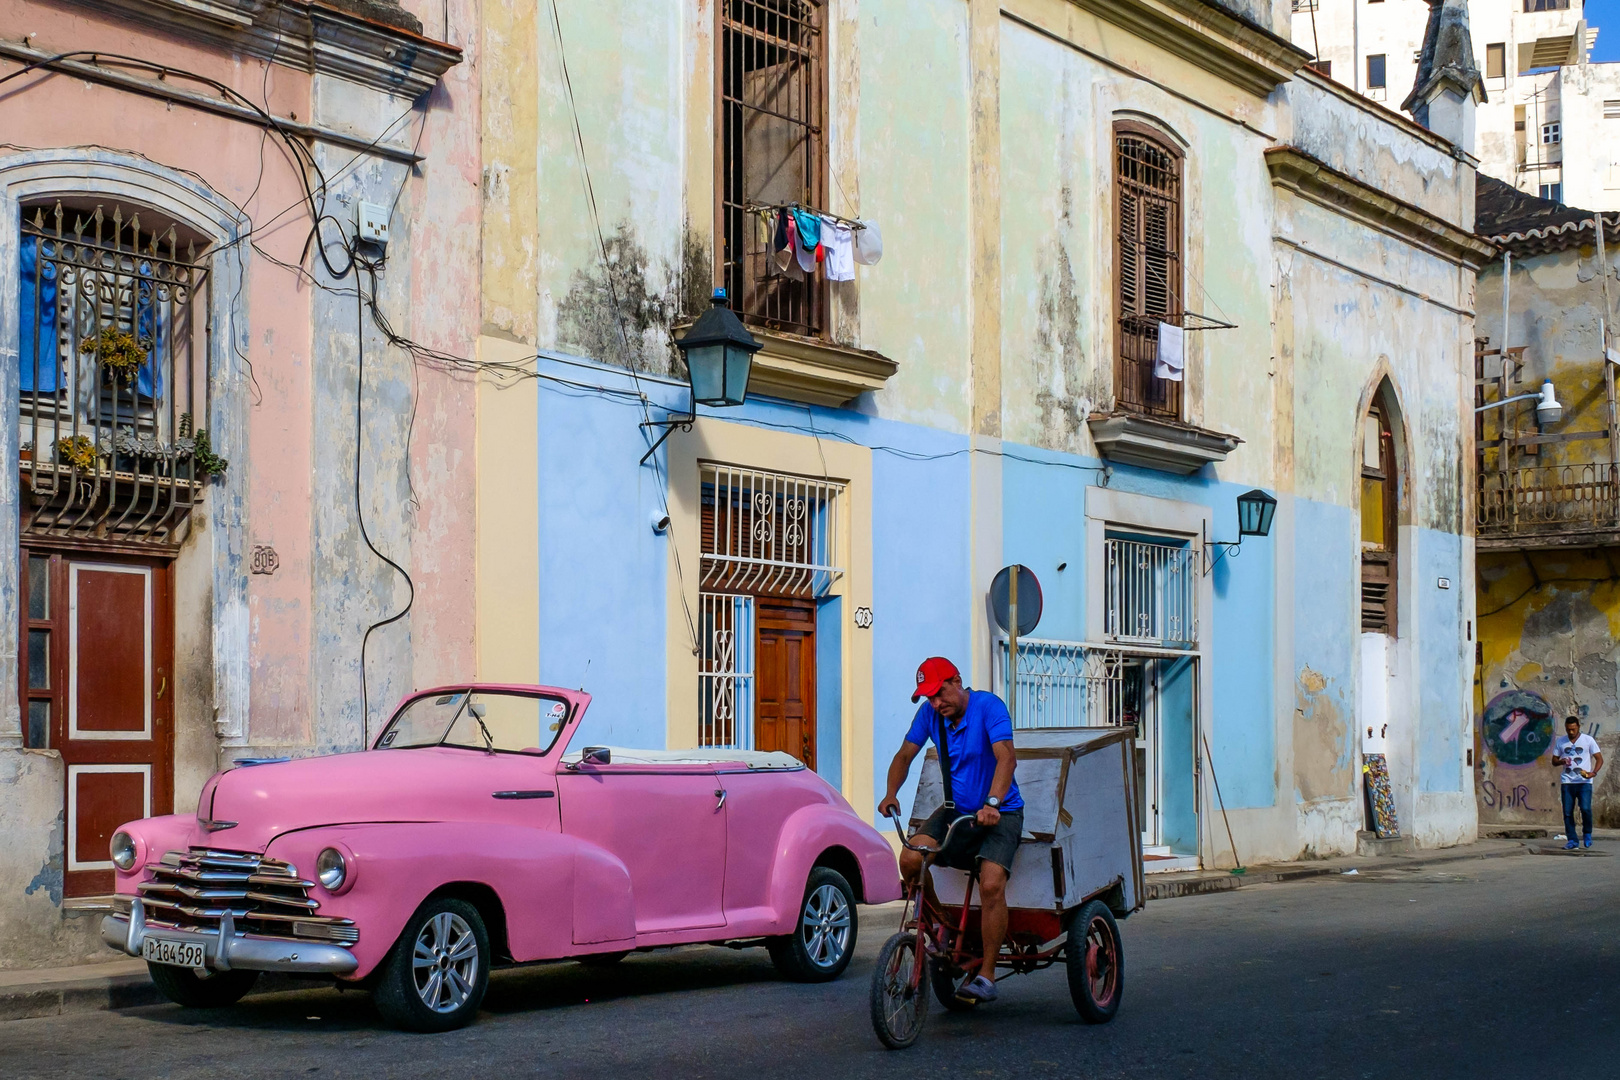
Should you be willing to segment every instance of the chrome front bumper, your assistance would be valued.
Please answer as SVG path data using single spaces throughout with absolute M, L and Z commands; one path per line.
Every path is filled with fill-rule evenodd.
M 142 901 L 135 898 L 129 915 L 113 914 L 103 918 L 100 934 L 107 945 L 137 957 L 142 956 L 142 946 L 147 937 L 202 945 L 208 969 L 217 971 L 240 970 L 271 971 L 305 974 L 348 975 L 357 969 L 358 961 L 349 950 L 340 946 L 287 938 L 237 934 L 229 912 L 224 916 L 218 931 L 184 930 L 147 926 Z

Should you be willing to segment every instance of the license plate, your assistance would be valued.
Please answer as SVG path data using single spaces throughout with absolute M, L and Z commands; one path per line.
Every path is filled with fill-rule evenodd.
M 142 946 L 142 955 L 146 961 L 189 968 L 202 968 L 205 963 L 205 951 L 201 944 L 147 937 Z

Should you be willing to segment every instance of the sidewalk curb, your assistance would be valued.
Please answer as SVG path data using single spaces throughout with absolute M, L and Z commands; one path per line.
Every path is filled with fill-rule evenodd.
M 1464 861 L 1502 858 L 1534 854 L 1534 850 L 1527 842 L 1510 848 L 1487 851 L 1447 851 L 1443 849 L 1426 855 L 1373 857 L 1327 861 L 1317 865 L 1287 865 L 1273 869 L 1262 866 L 1249 868 L 1242 876 L 1220 871 L 1195 871 L 1147 876 L 1144 898 L 1153 901 L 1229 891 L 1250 885 L 1285 882 L 1330 875 L 1339 875 L 1350 869 L 1365 870 L 1404 869 Z
M 94 1011 L 128 1008 L 155 1004 L 166 1000 L 146 974 L 142 973 L 110 977 L 95 977 L 46 985 L 34 984 L 0 989 L 0 1022 Z

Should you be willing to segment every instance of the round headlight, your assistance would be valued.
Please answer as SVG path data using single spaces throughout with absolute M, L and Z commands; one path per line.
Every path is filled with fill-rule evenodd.
M 117 831 L 111 839 L 110 846 L 110 856 L 114 864 L 119 870 L 127 872 L 134 868 L 137 857 L 136 843 L 133 837 L 125 831 Z
M 337 850 L 329 847 L 322 850 L 318 857 L 316 867 L 317 877 L 321 885 L 328 891 L 335 891 L 343 885 L 347 873 L 347 869 L 343 855 Z

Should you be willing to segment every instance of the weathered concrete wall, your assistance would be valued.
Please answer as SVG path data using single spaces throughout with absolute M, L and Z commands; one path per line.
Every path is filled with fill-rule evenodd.
M 1620 689 L 1616 682 L 1616 630 L 1620 628 L 1620 548 L 1600 547 L 1561 551 L 1482 551 L 1478 564 L 1479 660 L 1475 701 L 1476 793 L 1482 822 L 1562 826 L 1557 770 L 1550 762 L 1551 739 L 1562 733 L 1564 716 L 1576 715 L 1610 757 L 1620 748 Z M 1551 378 L 1566 412 L 1554 430 L 1561 433 L 1603 432 L 1607 409 L 1601 355 L 1602 282 L 1594 244 L 1515 258 L 1508 284 L 1509 311 L 1504 336 L 1502 315 L 1503 263 L 1491 263 L 1479 275 L 1480 327 L 1493 345 L 1524 346 L 1523 366 L 1512 392 L 1526 392 Z M 1517 468 L 1572 466 L 1571 480 L 1580 480 L 1589 464 L 1605 479 L 1610 448 L 1602 437 L 1543 446 L 1536 455 L 1516 454 Z M 1602 822 L 1620 822 L 1620 789 L 1607 768 L 1600 776 L 1593 804 Z M 1610 244 L 1608 273 L 1611 298 L 1620 298 L 1620 251 Z M 1515 426 L 1532 432 L 1537 427 L 1531 410 L 1509 405 Z M 1497 376 L 1501 362 L 1487 357 L 1487 376 Z M 1499 467 L 1496 451 L 1489 452 L 1486 467 Z M 1588 228 L 1579 238 L 1592 242 L 1596 235 Z
M 285 148 L 256 126 L 42 71 L 11 82 L 0 115 L 9 144 L 0 163 L 20 160 L 21 147 L 86 146 L 79 186 L 101 159 L 138 173 L 143 167 L 237 215 L 252 244 L 202 219 L 186 222 L 224 246 L 213 262 L 213 413 L 207 422 L 230 470 L 207 489 L 175 566 L 174 809 L 190 811 L 202 784 L 224 759 L 255 752 L 300 754 L 359 745 L 359 648 L 364 626 L 401 606 L 407 590 L 360 542 L 354 514 L 355 329 L 359 321 L 352 276 L 339 284 L 298 271 L 310 225 L 302 181 Z M 378 302 L 397 333 L 456 355 L 473 355 L 477 285 L 477 68 L 464 63 L 415 108 L 408 98 L 211 49 L 189 39 L 88 10 L 3 0 L 0 21 L 34 30 L 33 46 L 51 52 L 102 47 L 219 79 L 271 112 L 424 153 L 430 161 L 415 169 L 316 141 L 314 150 L 326 173 L 327 241 L 352 222 L 356 197 L 396 206 L 387 268 L 378 275 Z M 370 657 L 372 709 L 377 716 L 404 690 L 468 672 L 472 665 L 472 389 L 463 377 L 413 361 L 383 340 L 367 319 L 363 503 L 374 542 L 413 572 L 418 592 L 412 616 L 373 636 Z M 0 732 L 0 940 L 0 968 L 105 956 L 93 937 L 98 917 L 62 910 L 63 778 L 58 751 L 21 751 L 14 700 Z M 273 575 L 247 575 L 247 549 L 273 546 L 281 564 Z M 0 585 L 0 615 L 16 625 L 15 580 Z M 472 6 L 453 0 L 449 25 L 473 25 Z M 442 5 L 422 6 L 431 31 L 442 28 Z M 0 668 L 16 684 L 14 648 Z M 2 458 L 14 473 L 15 445 Z M 0 407 L 15 416 L 14 397 Z
M 1620 551 L 1613 548 L 1565 552 L 1481 553 L 1479 560 L 1480 643 L 1476 791 L 1482 822 L 1562 826 L 1558 768 L 1552 764 L 1551 741 L 1563 733 L 1565 716 L 1578 716 L 1586 733 L 1594 735 L 1607 760 L 1594 788 L 1594 812 L 1601 827 L 1620 825 L 1620 784 L 1611 765 L 1620 759 L 1620 654 Z
M 1263 98 L 1061 0 L 839 2 L 828 9 L 830 210 L 880 222 L 886 256 L 835 291 L 833 338 L 893 357 L 900 369 L 882 389 L 838 410 L 759 399 L 704 419 L 705 435 L 676 435 L 656 463 L 638 468 L 642 393 L 654 417 L 686 405 L 671 366 L 667 327 L 713 279 L 713 7 L 616 0 L 608 10 L 563 0 L 557 6 L 573 98 L 549 8 L 525 3 L 487 15 L 485 41 L 484 354 L 546 353 L 537 390 L 480 388 L 481 498 L 533 505 L 505 544 L 480 549 L 479 594 L 494 595 L 508 572 L 537 582 L 534 604 L 480 605 L 480 664 L 514 665 L 527 650 L 542 677 L 603 684 L 602 722 L 623 733 L 669 740 L 688 729 L 692 624 L 681 600 L 695 571 L 672 477 L 704 455 L 749 448 L 751 466 L 828 471 L 779 439 L 871 448 L 871 519 L 857 531 L 872 553 L 873 625 L 843 630 L 873 661 L 871 681 L 845 680 L 842 699 L 869 701 L 870 727 L 845 719 L 843 787 L 863 813 L 909 710 L 904 684 L 920 655 L 972 656 L 981 680 L 990 650 L 983 600 L 989 573 L 1013 558 L 1035 567 L 1048 591 L 1041 636 L 1081 641 L 1099 582 L 1087 581 L 1086 514 L 1102 470 L 1086 419 L 1113 404 L 1113 122 L 1125 118 L 1152 123 L 1185 150 L 1186 306 L 1237 326 L 1189 335 L 1187 420 L 1243 439 L 1231 457 L 1191 478 L 1115 465 L 1109 491 L 1209 510 L 1211 539 L 1230 538 L 1234 497 L 1258 485 L 1280 495 L 1277 525 L 1211 572 L 1201 720 L 1244 861 L 1353 850 L 1361 818 L 1357 721 L 1360 413 L 1385 376 L 1400 400 L 1404 463 L 1401 635 L 1386 674 L 1401 718 L 1397 783 L 1403 820 L 1427 846 L 1471 836 L 1475 818 L 1464 782 L 1470 592 L 1437 584 L 1473 577 L 1463 530 L 1465 366 L 1472 329 L 1472 274 L 1435 250 L 1274 186 L 1263 151 L 1285 142 L 1456 226 L 1471 225 L 1473 172 L 1438 139 L 1340 90 L 1302 78 Z M 1274 3 L 1228 5 L 1274 28 L 1288 18 Z M 600 619 L 582 627 L 577 613 L 602 575 Z M 646 527 L 668 500 L 678 523 L 666 539 Z M 1218 810 L 1207 774 L 1198 791 L 1206 827 Z M 1206 835 L 1200 853 L 1218 865 L 1234 855 Z M 534 448 L 523 469 L 500 455 Z M 856 743 L 874 764 L 863 769 L 849 757 Z M 638 659 L 663 649 L 661 672 Z

